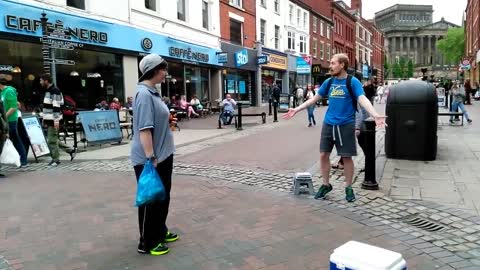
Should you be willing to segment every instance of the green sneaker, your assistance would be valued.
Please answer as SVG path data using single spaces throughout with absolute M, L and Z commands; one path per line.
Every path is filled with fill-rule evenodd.
M 315 196 L 314 198 L 317 199 L 325 199 L 326 194 L 333 190 L 333 188 L 331 184 L 326 184 L 328 185 L 322 184 Z
M 350 202 L 354 202 L 356 200 L 353 189 L 351 186 L 349 186 L 345 188 L 346 198 L 347 201 Z
M 168 231 L 165 237 L 165 242 L 169 243 L 170 242 L 174 242 L 178 240 L 179 239 L 179 235 L 174 233 L 172 233 Z
M 160 243 L 154 248 L 150 250 L 150 254 L 154 256 L 157 256 L 167 254 L 170 250 L 167 246 L 162 243 Z

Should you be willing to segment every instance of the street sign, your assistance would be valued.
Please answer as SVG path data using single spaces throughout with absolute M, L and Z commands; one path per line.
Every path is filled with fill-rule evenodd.
M 49 63 L 53 63 L 63 65 L 75 65 L 75 61 L 71 60 L 61 59 L 55 59 L 47 58 L 43 60 Z
M 257 65 L 259 65 L 268 64 L 269 60 L 267 55 L 261 55 L 263 56 L 258 56 L 257 59 Z

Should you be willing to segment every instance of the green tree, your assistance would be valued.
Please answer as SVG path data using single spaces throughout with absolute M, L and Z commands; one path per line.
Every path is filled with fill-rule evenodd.
M 403 73 L 400 65 L 399 62 L 398 62 L 393 65 L 393 67 L 392 74 L 394 78 L 400 78 L 402 77 L 402 73 Z
M 406 78 L 407 72 L 406 73 L 407 69 L 407 62 L 405 58 L 403 57 L 401 57 L 399 61 L 400 71 L 399 78 Z
M 412 78 L 414 73 L 414 68 L 413 61 L 410 59 L 407 64 L 407 76 L 408 78 Z
M 464 54 L 465 38 L 464 29 L 463 27 L 457 28 L 452 28 L 448 29 L 446 36 L 442 39 L 437 42 L 437 47 L 438 49 L 448 61 L 452 62 L 457 63 L 463 58 Z
M 390 73 L 391 69 L 390 71 L 391 68 L 391 65 L 389 65 L 385 57 L 384 68 L 384 78 L 388 78 L 391 72 Z

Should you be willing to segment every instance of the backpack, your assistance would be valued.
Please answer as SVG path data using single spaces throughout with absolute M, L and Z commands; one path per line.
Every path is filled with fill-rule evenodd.
M 350 95 L 352 98 L 352 104 L 355 111 L 358 111 L 357 103 L 357 99 L 353 93 L 353 90 L 351 85 L 352 77 L 354 76 L 350 75 L 347 75 L 346 86 Z M 329 92 L 332 84 L 332 78 L 329 78 L 327 84 L 327 88 Z
M 76 102 L 73 99 L 73 98 L 67 95 L 65 95 L 64 98 L 64 104 L 62 110 L 62 114 L 66 116 L 71 116 L 75 115 L 76 106 Z

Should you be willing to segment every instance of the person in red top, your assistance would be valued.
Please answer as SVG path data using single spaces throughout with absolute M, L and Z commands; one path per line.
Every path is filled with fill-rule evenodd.
M 121 109 L 121 105 L 118 98 L 116 96 L 110 104 L 109 107 L 110 110 L 115 110 L 119 111 Z

